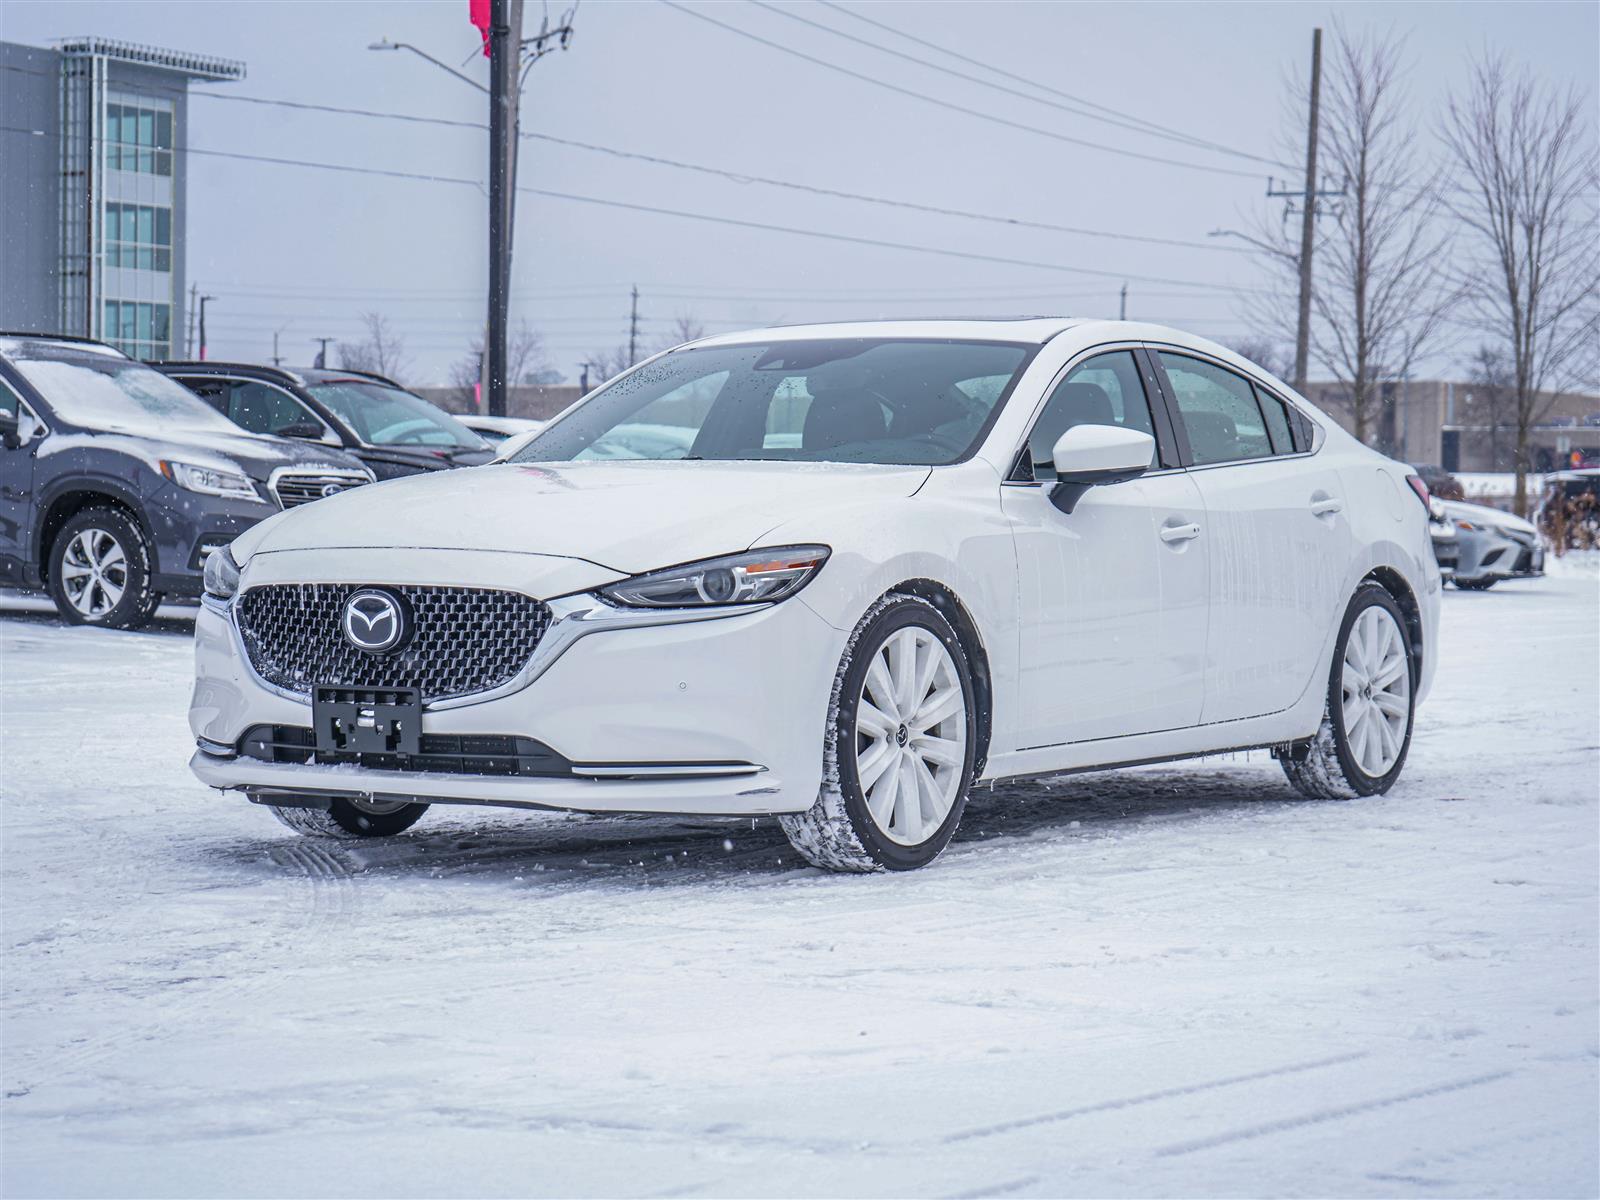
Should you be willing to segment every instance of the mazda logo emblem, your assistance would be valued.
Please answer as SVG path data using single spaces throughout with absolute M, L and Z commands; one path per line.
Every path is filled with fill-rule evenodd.
M 409 633 L 409 623 L 405 609 L 399 597 L 383 589 L 364 589 L 354 592 L 345 602 L 341 618 L 341 628 L 346 640 L 357 649 L 374 654 L 383 654 L 399 648 Z

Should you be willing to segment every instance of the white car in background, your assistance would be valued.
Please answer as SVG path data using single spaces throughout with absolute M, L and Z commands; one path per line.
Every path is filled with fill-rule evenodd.
M 777 816 L 797 851 L 817 866 L 854 871 L 921 867 L 947 846 L 975 782 L 1269 747 L 1299 791 L 1324 798 L 1382 794 L 1403 771 L 1415 713 L 1435 670 L 1440 586 L 1422 481 L 1348 436 L 1279 381 L 1220 346 L 1162 327 L 1091 319 L 845 323 L 705 338 L 642 363 L 563 414 L 507 463 L 370 486 L 261 523 L 209 561 L 191 715 L 197 777 L 271 807 L 294 830 L 332 836 L 384 836 L 406 830 L 434 802 L 591 811 Z
M 1486 590 L 1502 580 L 1543 575 L 1545 553 L 1537 526 L 1510 513 L 1488 506 L 1462 501 L 1436 500 L 1453 524 L 1457 539 L 1458 553 L 1453 580 L 1457 587 L 1469 590 Z

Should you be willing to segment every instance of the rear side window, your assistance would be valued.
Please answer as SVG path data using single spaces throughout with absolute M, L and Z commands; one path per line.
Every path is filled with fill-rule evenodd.
M 1255 390 L 1258 403 L 1263 415 L 1274 453 L 1281 455 L 1294 453 L 1294 446 L 1286 406 L 1281 400 L 1257 387 Z
M 1056 479 L 1052 453 L 1056 442 L 1068 429 L 1085 424 L 1114 425 L 1154 435 L 1150 408 L 1136 360 L 1130 351 L 1117 351 L 1091 357 L 1073 369 L 1052 393 L 1030 434 L 1026 460 L 1018 465 L 1019 478 L 1046 481 Z
M 1228 370 L 1203 361 L 1162 351 L 1158 354 L 1167 374 L 1196 466 L 1270 457 L 1274 452 L 1271 438 L 1250 382 Z

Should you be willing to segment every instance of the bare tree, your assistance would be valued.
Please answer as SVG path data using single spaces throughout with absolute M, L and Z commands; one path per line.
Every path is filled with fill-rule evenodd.
M 548 382 L 553 370 L 546 351 L 543 337 L 523 318 L 508 339 L 508 378 L 513 385 L 527 385 Z M 474 337 L 466 355 L 452 363 L 449 369 L 449 376 L 455 400 L 462 410 L 471 411 L 476 409 L 484 342 L 481 334 Z
M 1461 270 L 1472 318 L 1503 347 L 1509 360 L 1514 401 L 1516 472 L 1514 506 L 1519 515 L 1527 512 L 1528 435 L 1564 387 L 1594 375 L 1597 331 L 1594 298 L 1600 279 L 1592 195 L 1600 178 L 1593 145 L 1585 145 L 1584 103 L 1575 90 L 1561 95 L 1525 70 L 1514 72 L 1503 57 L 1489 56 L 1475 64 L 1466 88 L 1450 98 L 1441 133 L 1458 177 L 1459 192 L 1451 193 L 1449 207 L 1471 234 L 1472 254 Z
M 376 312 L 366 312 L 360 318 L 367 334 L 363 340 L 355 342 L 339 341 L 338 346 L 341 365 L 347 369 L 373 372 L 397 380 L 409 371 L 411 360 L 405 353 L 403 337 L 393 329 L 386 317 Z
M 1437 173 L 1426 164 L 1414 128 L 1404 120 L 1403 39 L 1385 42 L 1372 35 L 1356 35 L 1336 24 L 1324 123 L 1324 141 L 1329 177 L 1344 181 L 1346 196 L 1336 205 L 1318 256 L 1311 346 L 1317 359 L 1345 391 L 1355 437 L 1365 442 L 1394 442 L 1393 416 L 1385 383 L 1405 378 L 1429 342 L 1438 334 L 1454 298 L 1447 274 L 1449 243 L 1442 226 Z
M 698 340 L 706 336 L 706 329 L 703 323 L 692 315 L 680 314 L 674 318 L 668 331 L 660 340 L 657 346 L 658 350 L 669 349 L 682 344 Z
M 1469 369 L 1470 390 L 1463 398 L 1463 424 L 1488 426 L 1490 438 L 1490 470 L 1502 471 L 1507 457 L 1514 457 L 1514 444 L 1504 447 L 1501 442 L 1515 430 L 1515 397 L 1508 360 L 1502 348 L 1494 345 L 1481 345 L 1474 354 Z
M 1235 339 L 1228 343 L 1229 348 L 1241 356 L 1262 367 L 1280 379 L 1288 380 L 1292 377 L 1294 364 L 1293 359 L 1292 343 L 1287 346 L 1269 336 L 1255 334 Z

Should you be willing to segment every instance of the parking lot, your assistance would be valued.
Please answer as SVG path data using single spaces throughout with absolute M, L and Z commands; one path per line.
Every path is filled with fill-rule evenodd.
M 775 824 L 432 810 L 414 831 L 382 845 L 319 842 L 293 836 L 260 808 L 207 791 L 187 773 L 188 626 L 179 612 L 140 634 L 63 627 L 43 605 L 6 600 L 0 619 L 4 968 L 2 1189 L 8 1194 L 769 1194 L 1102 1195 L 1106 1194 L 1593 1195 L 1597 1187 L 1597 830 L 1600 596 L 1596 573 L 1556 564 L 1549 578 L 1445 596 L 1442 660 L 1402 781 L 1391 796 L 1337 804 L 1299 801 L 1265 755 L 980 788 L 954 846 L 934 868 L 911 876 L 832 877 L 800 867 Z

